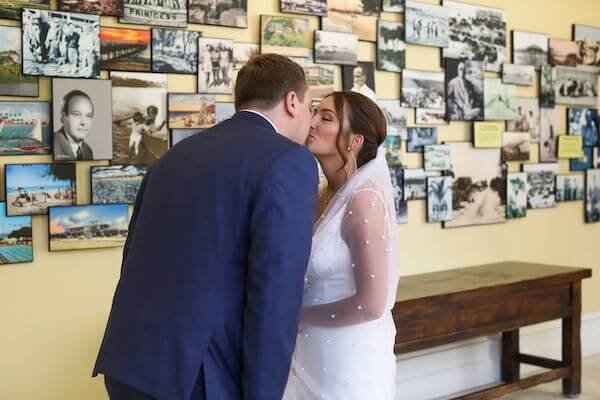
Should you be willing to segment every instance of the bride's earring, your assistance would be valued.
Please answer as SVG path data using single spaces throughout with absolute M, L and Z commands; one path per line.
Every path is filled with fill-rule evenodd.
M 350 145 L 349 147 L 348 145 L 347 150 L 350 151 L 351 149 Z

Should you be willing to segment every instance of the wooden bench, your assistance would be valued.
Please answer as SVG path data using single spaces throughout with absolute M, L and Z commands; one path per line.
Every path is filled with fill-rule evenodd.
M 401 354 L 486 335 L 502 333 L 501 372 L 503 383 L 459 397 L 454 399 L 492 399 L 537 385 L 559 379 L 563 381 L 563 395 L 575 398 L 581 391 L 581 280 L 591 277 L 591 269 L 516 262 L 505 262 L 402 277 L 399 286 L 397 303 L 392 311 L 397 328 L 395 352 Z M 562 360 L 554 360 L 539 356 L 522 354 L 519 349 L 519 328 L 556 319 L 562 319 Z M 522 378 L 520 372 L 520 363 L 544 367 L 547 371 Z

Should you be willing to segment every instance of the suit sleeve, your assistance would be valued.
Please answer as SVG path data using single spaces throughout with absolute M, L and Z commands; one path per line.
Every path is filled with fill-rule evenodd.
M 134 235 L 136 222 L 141 208 L 144 190 L 150 174 L 150 168 L 148 168 L 144 177 L 137 192 L 132 215 L 129 223 L 128 230 L 128 234 L 124 246 L 122 261 L 122 269 L 125 264 L 130 244 L 132 239 Z M 123 270 L 121 270 L 122 275 Z
M 318 189 L 318 176 L 315 159 L 307 150 L 301 147 L 295 147 L 283 154 L 271 165 L 263 177 L 254 200 L 250 224 L 250 244 L 246 285 L 246 302 L 244 312 L 242 378 L 243 399 L 280 400 L 288 377 L 291 359 L 297 334 L 304 282 L 304 276 L 309 258 Z

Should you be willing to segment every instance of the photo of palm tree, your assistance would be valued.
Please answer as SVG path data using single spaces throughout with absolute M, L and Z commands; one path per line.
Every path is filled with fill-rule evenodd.
M 527 182 L 527 173 L 509 173 L 507 176 L 507 211 L 506 215 L 508 219 L 512 219 L 525 217 L 527 213 L 527 192 L 526 188 Z
M 377 47 L 377 69 L 395 72 L 400 72 L 405 66 L 405 49 L 406 45 L 402 39 L 404 32 L 404 27 L 402 23 L 389 21 L 378 20 Z
M 438 177 L 431 177 L 427 178 L 427 219 L 429 223 L 441 222 L 446 221 L 451 221 L 453 216 L 452 195 L 452 178 L 448 176 L 442 176 Z

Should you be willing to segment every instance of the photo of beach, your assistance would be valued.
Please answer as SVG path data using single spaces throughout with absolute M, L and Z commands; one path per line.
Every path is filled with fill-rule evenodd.
M 0 101 L 0 156 L 19 155 L 28 155 L 51 154 L 50 102 L 30 101 L 18 102 Z
M 140 186 L 147 169 L 145 165 L 113 165 L 109 166 L 91 166 L 90 171 L 91 177 L 92 203 L 97 204 L 134 203 Z
M 33 262 L 32 235 L 32 220 L 30 216 L 10 217 L 6 215 L 6 202 L 0 202 L 0 264 L 8 264 L 29 262 Z
M 207 128 L 212 126 L 216 123 L 215 106 L 215 97 L 201 94 L 181 93 L 168 93 L 168 124 L 169 128 L 184 128 L 188 129 L 201 128 Z

